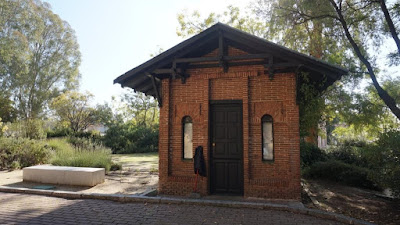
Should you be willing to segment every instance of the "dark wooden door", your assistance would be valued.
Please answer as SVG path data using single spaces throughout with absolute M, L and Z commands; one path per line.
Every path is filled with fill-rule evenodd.
M 242 108 L 241 104 L 211 104 L 210 120 L 211 124 L 210 135 L 211 144 L 210 161 L 211 193 L 218 193 L 239 194 L 243 194 L 243 166 L 242 121 Z

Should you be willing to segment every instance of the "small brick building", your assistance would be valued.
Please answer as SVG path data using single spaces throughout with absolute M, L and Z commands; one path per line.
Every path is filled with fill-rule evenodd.
M 311 57 L 291 50 L 222 24 L 218 23 L 199 34 L 181 43 L 120 76 L 114 82 L 155 97 L 158 101 L 160 109 L 159 144 L 159 193 L 177 195 L 186 195 L 192 192 L 196 177 L 193 167 L 194 148 L 203 145 L 207 176 L 198 178 L 198 190 L 202 195 L 219 194 L 228 194 L 277 199 L 300 199 L 300 152 L 298 91 L 301 81 L 299 73 L 306 72 L 311 80 L 322 90 L 329 86 L 347 72 L 346 70 Z

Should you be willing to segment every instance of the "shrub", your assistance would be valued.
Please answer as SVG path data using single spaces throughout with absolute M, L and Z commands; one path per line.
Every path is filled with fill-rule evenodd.
M 340 182 L 352 186 L 373 189 L 377 189 L 377 185 L 369 178 L 369 174 L 372 173 L 368 169 L 335 160 L 330 160 L 323 162 L 318 162 L 312 165 L 308 168 L 303 171 L 303 176 L 307 178 L 314 178 L 330 180 L 336 182 Z
M 2 121 L 2 119 L 0 116 L 0 137 L 4 135 L 3 134 L 8 128 Z
M 7 138 L 3 137 L 4 138 L 0 138 L 0 168 L 5 169 L 11 169 L 22 168 L 34 165 L 46 163 L 48 160 L 50 153 L 49 149 L 43 141 L 39 141 L 20 138 L 20 139 Z
M 346 139 L 344 140 L 342 145 L 344 146 L 361 147 L 365 147 L 369 144 L 364 140 L 360 139 Z
M 74 150 L 75 151 L 73 147 L 69 144 L 65 138 L 55 138 L 51 139 L 48 139 L 47 142 L 48 147 L 51 149 L 53 154 L 57 153 L 58 152 L 68 152 L 69 154 L 73 154 Z
M 102 148 L 103 147 L 102 138 L 99 132 L 93 131 L 90 131 L 86 132 L 80 132 L 72 134 L 67 138 L 68 142 L 78 149 L 92 149 L 94 150 L 98 148 Z
M 47 138 L 51 138 L 64 137 L 68 136 L 71 132 L 72 131 L 68 128 L 54 128 L 56 129 L 51 129 L 46 131 L 46 134 Z
M 310 143 L 302 142 L 301 141 L 300 147 L 301 167 L 302 168 L 308 167 L 309 166 L 317 162 L 321 161 L 325 161 L 327 158 L 327 156 L 325 152 L 317 147 L 316 145 Z
M 44 125 L 42 120 L 37 119 L 33 119 L 31 120 L 23 120 L 12 123 L 8 126 L 8 128 L 5 133 L 5 136 L 9 137 L 20 138 L 38 139 L 42 139 L 46 138 L 46 133 L 43 127 Z
M 113 153 L 125 154 L 130 153 L 137 153 L 156 152 L 158 144 L 158 127 L 156 126 L 150 127 L 152 126 L 135 125 L 131 123 L 124 123 L 120 122 L 111 125 L 107 131 L 104 137 L 104 145 L 112 149 Z
M 104 168 L 108 171 L 110 170 L 112 162 L 111 159 L 111 150 L 106 148 L 88 149 L 76 149 L 71 145 L 64 139 L 56 139 L 49 142 L 49 146 L 53 149 L 53 156 L 50 161 L 52 165 L 63 166 L 85 167 Z
M 351 164 L 363 167 L 368 167 L 368 163 L 364 155 L 364 153 L 368 147 L 368 146 L 359 147 L 348 145 L 341 145 L 334 148 L 329 148 L 328 153 L 329 158 L 347 163 L 347 164 Z
M 365 156 L 367 160 L 369 165 L 372 169 L 371 178 L 385 188 L 389 188 L 393 191 L 395 195 L 400 196 L 400 135 L 400 131 L 393 130 L 384 133 L 380 135 L 378 141 L 365 152 Z
M 111 159 L 110 154 L 111 154 L 110 150 L 106 149 L 100 149 L 95 151 L 87 150 L 75 151 L 72 155 L 62 152 L 56 153 L 55 157 L 51 161 L 51 165 L 63 166 L 84 167 L 103 168 L 107 171 L 109 171 L 111 166 Z

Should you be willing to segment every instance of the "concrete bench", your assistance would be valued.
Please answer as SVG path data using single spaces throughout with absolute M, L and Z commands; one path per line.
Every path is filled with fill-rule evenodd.
M 105 169 L 103 168 L 74 167 L 60 166 L 42 165 L 34 166 L 23 168 L 23 181 L 27 181 L 43 183 L 56 184 L 74 185 L 83 186 L 94 186 L 100 183 L 103 183 L 105 179 Z

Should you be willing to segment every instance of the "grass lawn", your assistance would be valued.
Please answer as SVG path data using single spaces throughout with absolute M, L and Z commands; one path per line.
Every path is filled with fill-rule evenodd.
M 112 156 L 112 160 L 113 162 L 121 164 L 124 170 L 127 169 L 144 172 L 158 172 L 158 164 L 159 160 L 158 153 L 156 152 L 154 153 L 146 153 L 124 154 L 113 154 Z

